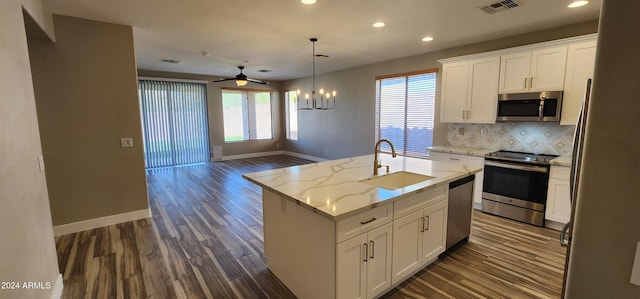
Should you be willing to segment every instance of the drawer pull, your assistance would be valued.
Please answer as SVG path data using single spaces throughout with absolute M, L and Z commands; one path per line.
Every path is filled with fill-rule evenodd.
M 375 216 L 374 218 L 373 216 L 372 218 L 366 221 L 362 221 L 360 222 L 362 225 L 370 223 L 376 220 Z
M 451 160 L 455 161 L 459 161 L 461 159 L 455 158 L 448 158 Z

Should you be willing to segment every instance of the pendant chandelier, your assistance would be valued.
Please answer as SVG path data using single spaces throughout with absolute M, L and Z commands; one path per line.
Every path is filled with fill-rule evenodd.
M 312 59 L 313 62 L 312 67 L 312 88 L 311 95 L 305 92 L 304 99 L 300 99 L 300 95 L 301 93 L 299 89 L 296 92 L 297 97 L 298 101 L 298 110 L 324 110 L 335 109 L 336 91 L 328 92 L 325 93 L 324 89 L 320 88 L 317 92 L 316 90 L 315 73 L 315 44 L 318 39 L 316 38 L 310 38 L 312 45 L 313 52 Z

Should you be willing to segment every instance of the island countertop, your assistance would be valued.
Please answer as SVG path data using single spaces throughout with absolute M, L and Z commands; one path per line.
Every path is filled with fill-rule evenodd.
M 398 156 L 394 158 L 386 154 L 381 154 L 382 165 L 389 165 L 390 174 L 401 171 L 405 171 L 430 176 L 435 178 L 402 188 L 391 190 L 373 186 L 359 181 L 373 177 L 373 165 L 374 155 L 367 155 L 290 167 L 244 174 L 244 178 L 260 186 L 314 210 L 315 212 L 336 220 L 367 210 L 379 205 L 389 203 L 420 191 L 430 189 L 470 175 L 479 172 L 482 168 L 461 165 L 452 163 Z M 379 169 L 379 176 L 386 175 L 385 167 Z

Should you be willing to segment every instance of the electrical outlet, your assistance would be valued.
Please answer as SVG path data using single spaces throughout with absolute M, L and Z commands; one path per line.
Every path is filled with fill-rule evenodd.
M 488 132 L 488 129 L 482 129 L 480 130 L 481 136 L 486 136 Z
M 133 147 L 133 141 L 131 137 L 126 137 L 128 138 L 121 138 L 121 146 L 122 148 L 129 147 Z
M 464 135 L 464 133 L 465 129 L 463 127 L 458 129 L 458 134 L 460 135 Z

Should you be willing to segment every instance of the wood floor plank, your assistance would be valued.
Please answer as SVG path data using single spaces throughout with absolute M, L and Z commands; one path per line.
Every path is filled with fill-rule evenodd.
M 56 243 L 59 265 L 63 272 L 64 285 L 63 298 L 274 298 L 283 299 L 296 298 L 268 268 L 264 254 L 261 189 L 240 177 L 244 173 L 312 163 L 308 160 L 282 155 L 149 170 L 147 176 L 149 205 L 154 217 L 58 237 Z M 557 241 L 558 232 L 474 211 L 470 241 L 452 252 L 442 255 L 436 262 L 387 293 L 381 298 L 560 298 L 565 250 Z

